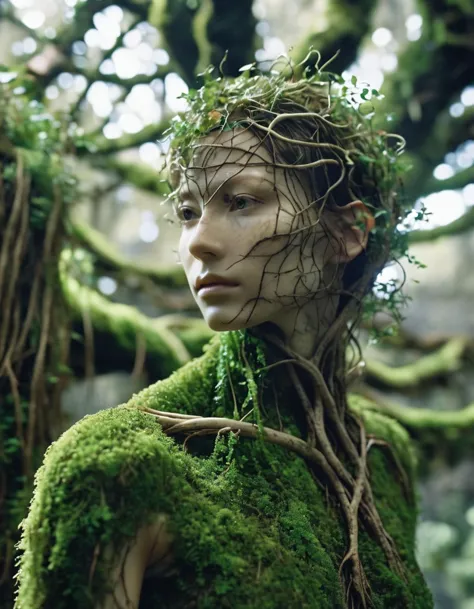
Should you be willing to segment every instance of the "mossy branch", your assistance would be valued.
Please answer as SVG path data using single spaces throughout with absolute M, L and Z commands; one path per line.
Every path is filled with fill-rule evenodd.
M 139 74 L 130 78 L 122 78 L 115 74 L 104 74 L 97 72 L 88 72 L 80 71 L 76 69 L 75 72 L 84 75 L 90 82 L 101 81 L 116 84 L 129 90 L 139 84 L 149 84 L 156 79 L 163 79 L 170 73 L 174 71 L 173 66 L 169 64 L 165 66 L 157 66 L 157 70 L 153 75 Z
M 192 21 L 197 8 L 191 8 L 184 0 L 152 0 L 149 7 L 148 22 L 160 31 L 170 55 L 173 57 L 178 67 L 177 71 L 188 85 L 194 84 L 195 78 L 195 69 L 199 55 L 198 48 L 192 33 Z
M 455 336 L 445 332 L 434 332 L 424 336 L 413 333 L 402 325 L 398 326 L 396 334 L 383 336 L 380 340 L 381 345 L 395 348 L 396 349 L 414 349 L 423 352 L 431 352 L 441 347 L 447 342 Z M 376 316 L 375 319 L 365 320 L 361 325 L 361 329 L 368 331 L 374 329 L 381 331 L 392 325 L 393 321 L 389 316 Z
M 183 287 L 187 285 L 187 280 L 181 266 L 171 267 L 164 267 L 160 268 L 155 265 L 140 265 L 129 260 L 122 256 L 106 237 L 98 231 L 82 222 L 76 220 L 71 225 L 72 234 L 75 239 L 91 252 L 106 266 L 126 273 L 130 273 L 138 277 L 145 277 L 164 287 L 172 288 Z
M 252 12 L 252 0 L 242 0 L 232 3 L 221 0 L 202 0 L 194 6 L 184 0 L 152 0 L 149 15 L 149 22 L 160 30 L 166 42 L 170 55 L 179 67 L 178 72 L 189 86 L 196 87 L 198 73 L 210 64 L 219 66 L 227 50 L 231 51 L 222 66 L 223 74 L 237 76 L 241 66 L 254 61 L 256 20 Z
M 64 250 L 61 256 L 60 267 L 61 288 L 66 301 L 74 317 L 82 322 L 85 316 L 94 330 L 112 336 L 115 340 L 119 348 L 132 353 L 140 348 L 144 352 L 142 356 L 144 368 L 147 369 L 147 360 L 152 360 L 154 371 L 158 370 L 159 378 L 165 378 L 198 354 L 214 334 L 201 319 L 177 319 L 175 315 L 158 317 L 153 319 L 141 313 L 134 307 L 112 302 L 95 291 L 81 284 L 70 275 L 68 267 L 71 257 L 71 250 Z
M 401 405 L 388 400 L 384 395 L 368 387 L 359 387 L 356 393 L 349 394 L 349 403 L 352 410 L 370 409 L 387 415 L 398 421 L 409 434 L 413 441 L 418 455 L 418 476 L 425 476 L 434 470 L 442 462 L 453 465 L 466 458 L 473 455 L 474 404 L 469 405 L 460 410 L 446 411 L 439 411 Z
M 398 69 L 391 74 L 386 76 L 381 92 L 385 95 L 380 112 L 381 117 L 385 112 L 394 113 L 394 120 L 390 124 L 390 130 L 395 130 L 406 139 L 408 149 L 415 150 L 423 146 L 432 133 L 434 124 L 437 118 L 461 91 L 472 82 L 472 48 L 452 45 L 449 41 L 449 33 L 474 31 L 474 14 L 463 10 L 462 3 L 438 3 L 418 2 L 418 10 L 423 16 L 423 32 L 420 39 L 410 43 L 398 57 Z
M 388 387 L 400 389 L 405 389 L 417 386 L 426 381 L 440 375 L 449 373 L 459 369 L 461 363 L 461 359 L 469 342 L 464 338 L 453 338 L 435 352 L 420 358 L 414 362 L 410 364 L 398 367 L 392 367 L 378 361 L 370 359 L 366 361 L 366 373 L 369 378 Z
M 112 170 L 120 176 L 121 181 L 130 183 L 137 188 L 150 192 L 156 195 L 160 195 L 164 196 L 168 194 L 169 189 L 163 178 L 162 174 L 159 172 L 159 168 L 154 168 L 145 164 L 123 162 L 112 156 L 94 156 L 94 166 L 106 170 Z
M 449 178 L 442 180 L 437 179 L 431 176 L 423 186 L 423 196 L 424 196 L 444 190 L 450 190 L 461 189 L 470 183 L 474 183 L 474 165 L 459 171 Z
M 436 119 L 434 124 L 424 143 L 412 151 L 407 151 L 406 158 L 412 166 L 404 181 L 407 198 L 414 201 L 419 197 L 444 188 L 445 184 L 433 179 L 432 175 L 434 167 L 443 162 L 447 154 L 454 151 L 466 140 L 474 137 L 474 106 L 466 107 L 461 117 L 452 117 L 448 109 L 444 110 Z M 435 190 L 431 190 L 429 185 L 431 181 L 436 186 Z

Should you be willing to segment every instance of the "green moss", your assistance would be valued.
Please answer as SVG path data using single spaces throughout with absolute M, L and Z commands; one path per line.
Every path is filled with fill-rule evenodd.
M 19 594 L 15 609 L 61 609 L 90 608 L 106 591 L 106 574 L 110 568 L 101 554 L 89 585 L 89 573 L 96 544 L 113 543 L 117 549 L 133 539 L 138 529 L 162 511 L 168 514 L 179 576 L 168 579 L 145 578 L 139 609 L 194 607 L 199 609 L 260 607 L 265 609 L 302 608 L 335 609 L 344 607 L 338 571 L 347 543 L 344 524 L 302 459 L 279 446 L 233 435 L 188 441 L 186 453 L 179 442 L 165 436 L 153 416 L 139 410 L 145 407 L 211 416 L 218 408 L 224 416 L 232 417 L 235 405 L 228 401 L 215 402 L 219 380 L 219 362 L 225 352 L 228 363 L 234 362 L 232 376 L 241 400 L 254 390 L 238 383 L 245 374 L 237 365 L 240 340 L 245 340 L 251 371 L 256 371 L 255 359 L 264 356 L 244 332 L 222 334 L 213 338 L 203 356 L 183 366 L 172 375 L 134 396 L 127 404 L 83 418 L 48 449 L 43 466 L 37 473 L 34 499 L 22 529 Z M 390 571 L 381 549 L 363 529 L 360 534 L 360 552 L 373 592 L 375 609 L 432 607 L 431 597 L 414 558 L 415 503 L 405 500 L 393 463 L 384 447 L 372 446 L 368 459 L 374 493 L 385 527 L 393 537 L 407 565 L 409 577 L 407 584 Z M 369 432 L 392 444 L 412 475 L 408 437 L 398 424 L 386 417 L 367 411 L 358 403 Z M 285 430 L 298 433 L 293 417 L 294 404 L 288 399 L 279 406 Z M 261 414 L 264 424 L 271 422 L 275 414 L 262 398 Z M 255 373 L 257 386 L 263 381 Z

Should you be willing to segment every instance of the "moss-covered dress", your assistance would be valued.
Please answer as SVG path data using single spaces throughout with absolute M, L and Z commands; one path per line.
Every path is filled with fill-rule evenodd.
M 240 418 L 254 407 L 251 388 L 258 390 L 263 424 L 302 437 L 296 396 L 281 370 L 273 375 L 250 374 L 241 367 L 241 346 L 253 371 L 258 371 L 270 350 L 245 330 L 215 335 L 202 356 L 133 397 L 128 403 L 84 418 L 62 435 L 48 450 L 35 481 L 35 491 L 28 516 L 22 523 L 16 609 L 92 609 L 103 595 L 107 573 L 101 549 L 112 543 L 119 549 L 132 541 L 138 529 L 161 512 L 169 514 L 169 527 L 174 539 L 174 574 L 146 572 L 139 609 L 229 608 L 288 609 L 335 609 L 343 607 L 338 568 L 347 549 L 343 522 L 302 458 L 279 446 L 230 434 L 191 438 L 183 449 L 183 439 L 166 437 L 153 415 L 143 412 L 140 407 L 208 416 Z M 414 544 L 417 513 L 414 499 L 405 497 L 393 460 L 385 447 L 376 444 L 369 449 L 368 460 L 375 500 L 385 527 L 394 539 L 407 568 L 408 584 L 392 573 L 380 548 L 362 528 L 360 532 L 359 554 L 368 576 L 376 609 L 431 609 L 433 601 L 415 559 Z M 394 421 L 354 401 L 351 406 L 362 415 L 368 432 L 391 444 L 413 482 L 413 457 L 407 433 Z M 252 421 L 255 409 L 245 420 Z

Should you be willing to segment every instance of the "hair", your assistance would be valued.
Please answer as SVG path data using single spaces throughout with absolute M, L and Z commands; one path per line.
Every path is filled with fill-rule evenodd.
M 174 121 L 171 130 L 171 148 L 168 160 L 173 197 L 177 191 L 177 178 L 187 170 L 200 139 L 210 133 L 242 128 L 256 135 L 272 158 L 273 164 L 305 184 L 314 210 L 323 223 L 325 211 L 358 199 L 364 203 L 375 220 L 366 248 L 343 268 L 341 284 L 338 288 L 339 301 L 334 319 L 320 341 L 311 361 L 304 359 L 286 346 L 277 334 L 262 329 L 261 336 L 281 352 L 301 401 L 307 424 L 307 443 L 320 452 L 322 467 L 313 468 L 313 477 L 332 488 L 347 526 L 349 547 L 339 569 L 348 607 L 366 607 L 371 605 L 370 587 L 358 554 L 358 529 L 360 522 L 383 549 L 390 567 L 404 579 L 404 567 L 393 540 L 385 530 L 375 505 L 367 470 L 366 436 L 362 420 L 347 408 L 347 349 L 351 344 L 360 358 L 360 348 L 354 333 L 364 314 L 364 301 L 381 308 L 386 302 L 377 303 L 372 291 L 378 275 L 388 261 L 403 256 L 407 247 L 397 229 L 403 210 L 399 202 L 401 164 L 398 158 L 403 148 L 403 138 L 373 128 L 372 121 L 378 91 L 348 85 L 338 76 L 318 69 L 312 76 L 296 79 L 292 70 L 252 76 L 249 66 L 239 78 L 210 78 L 211 70 L 205 75 L 206 84 L 198 91 L 191 91 L 187 97 L 189 106 L 183 117 Z M 309 375 L 313 389 L 312 395 L 307 394 L 297 372 Z M 410 489 L 406 489 L 407 499 L 412 500 Z M 398 144 L 394 147 L 389 145 L 389 138 Z

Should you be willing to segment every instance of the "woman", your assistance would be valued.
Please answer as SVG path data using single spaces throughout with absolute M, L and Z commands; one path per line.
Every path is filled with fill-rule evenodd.
M 430 608 L 433 602 L 413 555 L 417 509 L 413 483 L 414 463 L 407 434 L 393 421 L 358 402 L 348 405 L 348 347 L 366 299 L 374 308 L 373 285 L 385 262 L 404 252 L 397 225 L 403 212 L 397 200 L 400 152 L 389 147 L 387 134 L 374 131 L 353 89 L 333 84 L 337 77 L 322 71 L 298 81 L 280 74 L 253 77 L 248 69 L 240 78 L 211 80 L 188 95 L 189 109 L 171 128 L 170 178 L 174 211 L 182 227 L 178 253 L 192 292 L 210 328 L 218 332 L 202 356 L 132 398 L 127 404 L 82 419 L 51 446 L 37 475 L 35 495 L 22 534 L 17 609 L 106 607 L 200 608 Z

